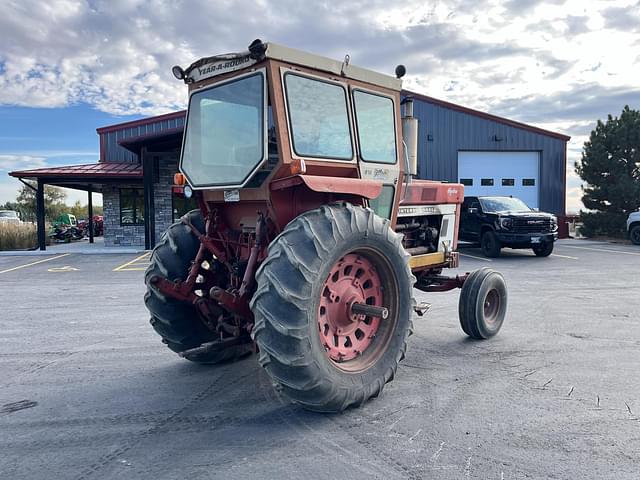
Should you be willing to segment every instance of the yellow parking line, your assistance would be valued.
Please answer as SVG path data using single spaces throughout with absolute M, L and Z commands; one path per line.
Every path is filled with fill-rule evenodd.
M 615 253 L 631 255 L 638 256 L 640 256 L 640 252 L 631 252 L 627 251 L 615 250 L 605 248 L 599 249 L 597 248 L 587 247 L 568 245 L 562 245 L 563 248 L 572 248 L 576 249 L 589 250 L 599 252 Z
M 57 256 L 48 258 L 41 260 L 18 266 L 4 270 L 0 271 L 0 274 L 5 273 L 6 273 L 24 268 L 34 265 L 50 261 L 64 257 L 70 255 L 70 253 L 65 253 L 67 254 L 62 254 Z
M 146 265 L 144 268 L 134 265 L 147 259 L 151 254 L 151 252 L 147 252 L 142 255 L 132 260 L 113 269 L 114 272 L 123 271 L 146 270 Z
M 492 262 L 492 260 L 487 258 L 479 257 L 467 254 L 459 253 L 460 256 L 462 256 L 484 261 L 488 262 Z

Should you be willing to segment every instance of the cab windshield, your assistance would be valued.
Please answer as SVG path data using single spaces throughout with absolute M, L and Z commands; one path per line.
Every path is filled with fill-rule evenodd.
M 484 197 L 479 199 L 482 209 L 485 213 L 495 213 L 509 211 L 513 212 L 528 211 L 532 210 L 521 200 L 517 198 L 507 197 Z
M 228 186 L 242 186 L 252 173 L 263 162 L 265 141 L 264 122 L 264 75 L 259 72 L 193 93 L 190 98 L 185 137 L 181 161 L 181 169 L 193 187 Z

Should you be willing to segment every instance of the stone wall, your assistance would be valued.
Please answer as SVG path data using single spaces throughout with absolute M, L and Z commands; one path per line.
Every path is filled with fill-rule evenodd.
M 104 220 L 104 236 L 105 246 L 130 246 L 145 247 L 145 232 L 144 225 L 128 225 L 124 226 L 120 224 L 120 188 L 142 188 L 142 185 L 133 186 L 122 184 L 115 186 L 105 186 L 103 192 Z M 173 222 L 173 209 L 172 194 L 173 176 L 178 170 L 178 153 L 173 153 L 154 155 L 158 174 L 154 183 L 155 231 L 155 241 L 159 242 L 163 234 Z
M 104 230 L 104 238 L 105 246 L 131 246 L 144 247 L 145 243 L 145 234 L 144 225 L 126 225 L 124 226 L 120 224 L 120 188 L 140 188 L 140 186 L 131 186 L 123 184 L 115 186 L 105 186 L 103 190 Z
M 156 161 L 157 174 L 157 183 L 154 183 L 155 226 L 155 237 L 156 243 L 160 241 L 162 235 L 169 227 L 173 222 L 173 213 L 172 192 L 173 178 L 174 174 L 178 172 L 178 153 L 166 154 L 158 157 Z

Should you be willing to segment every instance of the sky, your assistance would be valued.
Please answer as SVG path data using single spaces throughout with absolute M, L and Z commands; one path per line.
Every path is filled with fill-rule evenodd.
M 185 66 L 203 56 L 244 50 L 255 37 L 338 59 L 349 53 L 352 64 L 392 74 L 398 63 L 408 67 L 403 87 L 437 98 L 569 135 L 567 208 L 575 213 L 580 207 L 580 181 L 572 168 L 597 120 L 620 113 L 625 104 L 640 109 L 640 0 L 503 0 L 395 1 L 391 0 L 313 1 L 215 0 L 52 0 L 46 1 L 0 0 L 0 204 L 13 199 L 21 183 L 7 176 L 9 170 L 95 162 L 99 157 L 97 127 L 186 108 L 186 88 L 169 71 L 174 64 Z M 86 201 L 86 193 L 69 191 L 69 201 Z

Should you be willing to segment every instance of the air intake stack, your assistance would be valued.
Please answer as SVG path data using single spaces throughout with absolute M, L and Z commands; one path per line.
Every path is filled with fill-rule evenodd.
M 403 140 L 406 149 L 406 153 L 408 160 L 409 173 L 413 176 L 417 176 L 417 164 L 418 142 L 418 119 L 413 116 L 413 99 L 406 99 L 403 101 L 404 109 L 404 115 L 402 118 Z

